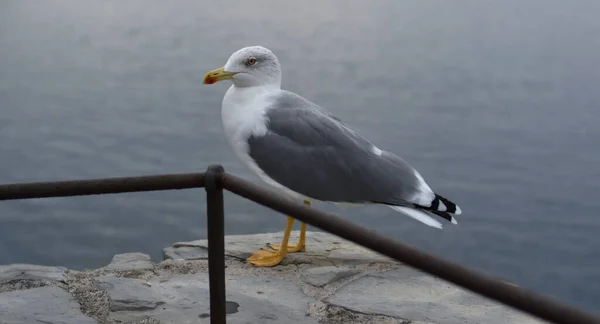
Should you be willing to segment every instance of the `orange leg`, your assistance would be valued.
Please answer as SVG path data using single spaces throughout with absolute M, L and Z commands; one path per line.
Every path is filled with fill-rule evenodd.
M 294 252 L 305 251 L 306 233 L 307 224 L 301 221 L 301 230 L 299 240 L 297 244 L 291 245 L 288 244 L 292 228 L 293 228 L 294 218 L 287 216 L 287 224 L 281 244 L 269 244 L 269 249 L 261 249 L 247 259 L 248 262 L 256 266 L 263 267 L 270 267 L 278 264 L 286 257 L 288 252 Z M 310 206 L 310 202 L 305 200 L 305 205 Z
M 299 240 L 297 244 L 288 244 L 287 248 L 287 252 L 290 253 L 304 251 L 306 250 L 306 230 L 307 226 L 305 222 L 301 222 L 301 228 Z M 280 250 L 281 246 L 280 244 L 269 244 L 269 247 L 275 250 Z M 306 200 L 304 202 L 305 205 L 310 206 L 310 202 Z
M 248 262 L 256 266 L 265 267 L 269 267 L 274 266 L 278 264 L 284 259 L 287 254 L 287 248 L 289 239 L 294 221 L 293 218 L 288 216 L 287 224 L 281 246 L 283 248 L 278 251 L 263 249 L 258 251 L 247 259 Z

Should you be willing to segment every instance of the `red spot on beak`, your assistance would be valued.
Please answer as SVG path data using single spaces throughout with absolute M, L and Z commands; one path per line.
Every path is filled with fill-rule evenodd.
M 206 84 L 213 84 L 217 82 L 217 79 L 210 76 L 206 76 L 204 79 L 203 83 Z

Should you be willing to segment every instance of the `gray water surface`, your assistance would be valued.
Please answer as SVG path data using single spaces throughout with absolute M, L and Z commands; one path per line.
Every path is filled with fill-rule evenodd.
M 315 205 L 411 245 L 595 312 L 600 298 L 600 111 L 600 22 L 598 1 L 415 1 L 267 1 L 210 2 L 206 1 L 72 1 L 0 1 L 0 183 L 42 181 L 203 171 L 211 163 L 222 163 L 227 171 L 257 181 L 235 158 L 223 137 L 219 105 L 229 84 L 201 85 L 205 72 L 223 65 L 231 53 L 244 46 L 260 44 L 273 50 L 284 66 L 283 86 L 325 107 L 383 148 L 397 153 L 414 165 L 435 190 L 460 204 L 464 212 L 457 226 L 448 225 L 440 232 L 384 207 L 337 208 L 323 204 Z M 115 253 L 141 251 L 161 260 L 161 249 L 175 241 L 205 238 L 204 190 L 197 190 L 0 202 L 0 263 L 37 263 L 87 269 L 105 265 Z M 227 193 L 226 200 L 226 233 L 237 234 L 284 230 L 285 219 L 269 210 Z

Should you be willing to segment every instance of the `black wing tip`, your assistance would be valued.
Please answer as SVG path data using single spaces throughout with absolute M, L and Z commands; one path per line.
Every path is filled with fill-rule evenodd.
M 446 198 L 436 194 L 430 206 L 415 205 L 415 207 L 423 210 L 440 217 L 452 223 L 453 224 L 457 224 L 457 222 L 453 215 L 461 214 L 461 209 L 457 205 Z
M 440 217 L 445 219 L 453 224 L 457 224 L 457 222 L 455 218 L 450 214 L 447 212 L 443 212 L 435 210 L 431 210 L 423 209 L 425 210 Z
M 441 196 L 442 195 L 435 194 L 435 197 L 431 204 L 431 210 L 434 210 L 451 214 L 461 214 L 461 209 L 454 203 L 446 198 Z M 446 209 L 440 210 L 440 206 L 442 203 L 445 208 Z

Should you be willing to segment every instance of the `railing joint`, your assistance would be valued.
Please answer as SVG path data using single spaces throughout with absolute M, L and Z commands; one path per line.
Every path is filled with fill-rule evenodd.
M 208 186 L 214 186 L 213 189 L 217 190 L 221 190 L 223 189 L 222 182 L 222 177 L 224 173 L 224 169 L 223 166 L 219 165 L 209 165 L 204 175 L 205 177 L 205 184 L 206 190 L 209 190 Z

